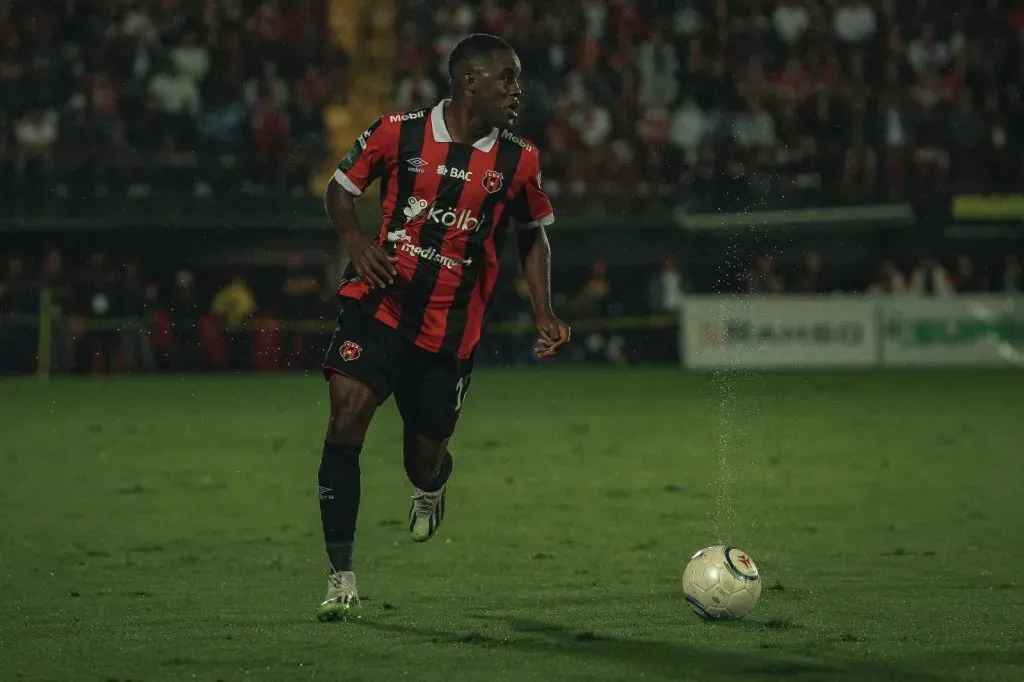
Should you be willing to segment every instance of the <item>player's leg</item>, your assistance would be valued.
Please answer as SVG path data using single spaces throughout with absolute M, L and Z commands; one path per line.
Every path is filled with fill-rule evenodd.
M 395 396 L 405 424 L 403 442 L 403 459 L 408 478 L 413 487 L 412 501 L 409 513 L 409 528 L 414 541 L 423 542 L 433 537 L 444 519 L 447 488 L 447 484 L 453 470 L 453 458 L 448 448 L 470 381 L 470 363 L 434 356 L 423 358 Z
M 328 592 L 318 611 L 318 617 L 322 620 L 344 619 L 353 614 L 359 605 L 358 593 L 353 568 L 353 551 L 356 525 L 360 501 L 361 483 L 359 458 L 365 434 L 378 403 L 376 396 L 368 387 L 349 377 L 339 374 L 329 376 L 330 414 L 318 474 L 319 504 L 325 547 L 330 567 Z
M 447 447 L 448 440 L 414 433 L 407 427 L 405 431 L 404 444 L 404 461 L 407 475 L 413 486 L 412 500 L 409 512 L 409 531 L 416 542 L 426 542 L 436 533 L 444 519 L 447 487 L 448 480 L 453 470 L 453 458 Z
M 357 306 L 345 303 L 339 318 L 339 325 L 326 354 L 323 371 L 329 384 L 330 412 L 318 475 L 319 501 L 325 546 L 330 566 L 328 593 L 319 610 L 318 617 L 322 620 L 345 619 L 355 614 L 359 605 L 353 566 L 353 550 L 361 487 L 359 458 L 367 430 L 377 407 L 390 395 L 389 367 L 394 356 L 383 342 L 372 321 L 362 317 Z

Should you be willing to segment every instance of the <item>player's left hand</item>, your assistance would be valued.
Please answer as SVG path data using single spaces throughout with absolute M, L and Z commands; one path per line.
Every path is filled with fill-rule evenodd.
M 537 358 L 545 358 L 553 356 L 570 340 L 571 333 L 570 326 L 552 314 L 546 314 L 537 316 L 537 326 L 540 336 L 535 347 L 535 354 Z

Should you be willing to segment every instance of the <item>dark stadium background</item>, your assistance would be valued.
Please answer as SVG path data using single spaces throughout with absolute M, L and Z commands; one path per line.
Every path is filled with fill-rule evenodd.
M 251 328 L 281 327 L 251 340 L 260 369 L 314 368 L 322 340 L 294 329 L 330 328 L 338 273 L 335 244 L 319 198 L 326 176 L 359 131 L 382 111 L 431 105 L 445 93 L 445 56 L 460 36 L 482 29 L 505 36 L 523 56 L 527 112 L 521 127 L 544 150 L 545 186 L 555 199 L 559 225 L 552 232 L 558 307 L 572 322 L 622 318 L 615 333 L 601 333 L 588 352 L 581 344 L 568 360 L 604 362 L 676 361 L 670 330 L 652 344 L 646 339 L 676 311 L 673 292 L 863 292 L 888 289 L 887 262 L 898 280 L 920 279 L 925 253 L 933 253 L 955 292 L 1020 292 L 1021 213 L 1018 205 L 973 219 L 951 213 L 956 195 L 1021 192 L 1022 12 L 1003 2 L 879 2 L 861 15 L 858 3 L 592 2 L 420 2 L 404 0 L 354 22 L 345 2 L 8 2 L 0 15 L 0 227 L 0 311 L 4 316 L 3 371 L 34 372 L 40 286 L 49 284 L 56 304 L 52 359 L 55 371 L 123 371 L 123 345 L 115 333 L 87 335 L 97 320 L 135 319 L 130 371 L 226 367 L 219 322 L 210 318 L 212 299 L 237 274 L 244 274 L 254 300 Z M 507 269 L 499 306 L 484 361 L 527 362 L 528 341 L 507 338 L 529 307 L 515 289 L 515 265 Z M 368 228 L 374 228 L 374 200 L 362 202 Z M 204 345 L 198 355 L 181 349 L 198 337 Z
M 1024 680 L 1020 635 L 1024 380 L 1024 5 L 1003 0 L 0 0 L 0 680 L 571 680 Z M 511 252 L 453 446 L 456 459 L 444 530 L 423 547 L 408 540 L 400 423 L 391 403 L 377 414 L 361 457 L 364 485 L 356 551 L 364 620 L 332 628 L 315 622 L 326 570 L 314 489 L 328 399 L 317 369 L 334 317 L 341 263 L 321 199 L 326 180 L 359 133 L 383 112 L 431 105 L 445 94 L 445 55 L 470 31 L 500 34 L 516 47 L 524 63 L 522 132 L 539 146 L 557 218 L 551 234 L 556 311 L 573 325 L 573 343 L 553 362 L 534 360 L 531 310 Z M 688 609 L 678 580 L 694 551 L 719 542 L 740 547 L 756 560 L 765 586 L 757 610 L 740 623 L 701 623 Z M 376 230 L 375 190 L 358 203 L 367 230 Z

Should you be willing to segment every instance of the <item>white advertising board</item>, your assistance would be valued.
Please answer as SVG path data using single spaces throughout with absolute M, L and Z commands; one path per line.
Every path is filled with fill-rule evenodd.
M 998 295 L 962 295 L 954 297 L 936 298 L 902 297 L 884 299 L 879 302 L 882 345 L 881 363 L 886 366 L 941 365 L 980 365 L 1003 366 L 1024 355 L 1024 299 Z
M 710 295 L 685 297 L 682 305 L 681 352 L 685 366 L 696 368 L 780 368 L 870 366 L 878 362 L 878 345 L 877 301 L 861 296 L 743 296 Z

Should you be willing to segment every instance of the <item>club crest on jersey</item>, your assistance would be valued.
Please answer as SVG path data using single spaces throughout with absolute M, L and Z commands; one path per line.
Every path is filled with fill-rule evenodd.
M 346 341 L 339 347 L 339 354 L 342 359 L 347 362 L 355 360 L 361 355 L 362 349 L 360 345 L 352 341 Z
M 499 191 L 503 185 L 503 174 L 493 170 L 487 170 L 482 177 L 482 182 L 483 186 L 488 193 L 492 194 Z

